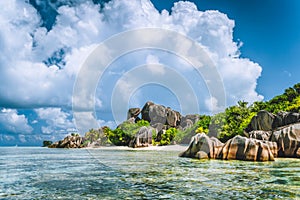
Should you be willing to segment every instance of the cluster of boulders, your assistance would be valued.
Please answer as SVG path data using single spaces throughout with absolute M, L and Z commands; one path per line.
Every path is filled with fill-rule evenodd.
M 156 134 L 156 129 L 149 127 L 144 126 L 140 128 L 140 129 L 133 139 L 129 142 L 129 147 L 137 148 L 138 147 L 147 147 L 152 144 L 152 137 L 155 132 Z
M 252 118 L 251 122 L 245 131 L 249 136 L 249 138 L 240 136 L 236 136 L 223 144 L 217 139 L 213 137 L 209 137 L 204 133 L 195 135 L 191 140 L 191 142 L 187 150 L 179 155 L 179 156 L 203 159 L 208 158 L 230 160 L 263 161 L 274 161 L 274 158 L 279 157 L 287 157 L 300 158 L 300 130 L 299 113 L 293 113 L 281 112 L 277 115 L 274 115 L 266 111 L 260 111 L 256 116 Z
M 292 125 L 290 127 L 286 127 L 278 130 L 271 133 L 261 132 L 256 133 L 256 131 L 250 134 L 251 139 L 252 138 L 262 138 L 263 136 L 263 141 L 265 141 L 276 142 L 278 150 L 278 157 L 300 157 L 300 123 Z
M 192 138 L 191 143 L 186 151 L 180 154 L 181 157 L 186 157 L 202 159 L 213 159 L 234 160 L 257 161 L 274 161 L 274 159 L 277 155 L 277 143 L 273 142 L 266 141 L 243 137 L 241 136 L 236 136 L 225 143 L 220 142 L 217 138 L 209 137 L 203 133 L 199 133 Z
M 138 132 L 130 143 L 129 147 L 143 147 L 148 146 L 152 144 L 152 135 L 155 134 L 157 140 L 160 140 L 163 134 L 170 128 L 174 127 L 180 130 L 184 130 L 193 126 L 199 119 L 199 115 L 196 114 L 183 116 L 177 111 L 171 109 L 171 108 L 156 104 L 152 102 L 148 101 L 143 107 L 142 109 L 138 108 L 129 108 L 127 115 L 127 122 L 134 123 L 142 119 L 150 122 L 150 127 L 142 127 Z
M 160 126 L 162 125 L 165 130 L 171 127 L 175 127 L 178 129 L 185 129 L 190 127 L 199 120 L 199 115 L 196 114 L 183 116 L 177 111 L 173 110 L 169 107 L 164 107 L 166 106 L 156 104 L 148 100 L 142 109 L 138 108 L 130 108 L 128 111 L 127 116 L 127 120 L 135 121 L 136 122 L 141 119 L 148 121 L 149 121 L 151 126 L 156 127 Z M 140 115 L 141 113 L 141 118 L 139 117 Z
M 282 112 L 275 115 L 266 111 L 260 111 L 252 119 L 245 132 L 248 137 L 237 136 L 223 143 L 214 137 L 210 137 L 203 133 L 193 136 L 188 149 L 180 154 L 180 156 L 202 159 L 213 159 L 259 161 L 272 161 L 277 157 L 289 157 L 300 158 L 300 113 Z M 117 127 L 121 129 L 130 123 L 134 124 L 140 120 L 145 120 L 149 122 L 151 126 L 142 126 L 135 135 L 129 142 L 128 146 L 133 147 L 146 147 L 152 144 L 153 134 L 158 142 L 164 135 L 168 129 L 173 127 L 179 129 L 184 130 L 193 126 L 199 119 L 199 114 L 182 116 L 179 112 L 164 106 L 155 104 L 152 102 L 147 102 L 142 109 L 138 108 L 129 108 L 127 115 L 127 120 Z M 68 136 L 62 140 L 50 145 L 49 148 L 72 148 L 93 147 L 102 145 L 104 140 L 104 134 L 102 128 L 89 133 L 82 137 L 77 134 Z
M 278 157 L 300 157 L 300 114 L 291 112 L 280 112 L 276 115 L 273 114 L 266 111 L 260 111 L 251 121 L 250 125 L 245 129 L 248 133 L 250 138 L 254 138 L 266 141 L 276 142 L 278 149 Z
M 83 143 L 83 138 L 77 134 L 73 134 L 71 135 L 70 135 L 64 138 L 64 139 L 54 143 L 48 146 L 50 148 L 81 148 Z
M 162 105 L 155 104 L 149 101 L 150 102 L 146 102 L 142 109 L 138 108 L 130 108 L 127 113 L 127 120 L 116 127 L 122 129 L 123 125 L 130 123 L 137 123 L 140 119 L 145 120 L 151 123 L 149 127 L 144 126 L 139 129 L 132 140 L 129 142 L 128 146 L 133 147 L 146 147 L 152 144 L 152 138 L 154 134 L 156 137 L 156 141 L 160 141 L 161 139 L 168 129 L 173 127 L 180 130 L 184 130 L 191 127 L 199 120 L 199 114 L 194 114 L 183 116 L 177 111 L 171 109 Z M 72 148 L 91 147 L 95 147 L 103 145 L 103 138 L 96 140 L 93 139 L 93 134 L 89 135 L 85 135 L 84 137 L 76 136 L 68 136 L 62 140 L 54 143 L 48 147 L 55 148 Z M 104 135 L 102 129 L 96 130 L 98 135 Z
M 81 136 L 77 133 L 71 133 L 73 134 L 67 136 L 63 139 L 54 143 L 52 143 L 48 145 L 43 145 L 52 148 L 84 148 L 88 147 L 91 148 L 110 145 L 107 142 L 107 138 L 104 133 L 104 129 L 107 127 L 101 127 L 103 128 L 96 129 L 92 129 L 89 131 L 83 136 Z
M 272 131 L 277 129 L 278 128 L 292 124 L 299 122 L 300 122 L 300 113 L 288 112 L 281 111 L 276 115 L 271 113 L 263 110 L 258 112 L 256 116 L 252 118 L 251 122 L 245 130 L 245 131 L 249 133 L 249 132 L 258 130 L 267 131 Z

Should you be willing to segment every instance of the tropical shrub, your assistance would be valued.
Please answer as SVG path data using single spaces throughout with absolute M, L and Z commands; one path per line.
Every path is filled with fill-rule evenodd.
M 137 123 L 133 123 L 128 121 L 126 121 L 119 125 L 115 130 L 111 130 L 107 127 L 104 131 L 105 134 L 108 139 L 109 142 L 115 145 L 120 146 L 128 146 L 130 142 L 138 132 L 139 131 L 141 127 L 146 126 L 146 127 L 151 125 L 150 124 L 148 121 L 143 120 L 139 120 Z
M 171 144 L 171 143 L 173 139 L 176 135 L 178 132 L 179 131 L 175 128 L 170 128 L 163 133 L 165 134 L 162 134 L 161 139 L 159 142 L 159 145 L 166 145 Z

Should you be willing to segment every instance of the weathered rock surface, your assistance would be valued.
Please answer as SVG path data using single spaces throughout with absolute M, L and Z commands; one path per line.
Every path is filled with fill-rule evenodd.
M 267 131 L 257 130 L 255 131 L 251 131 L 249 134 L 249 138 L 253 138 L 255 139 L 269 141 L 270 137 L 271 137 L 272 131 Z
M 146 147 L 152 144 L 152 134 L 157 132 L 155 128 L 143 126 L 143 128 L 142 126 L 136 135 L 135 135 L 134 139 L 130 141 L 129 146 L 130 147 L 136 148 L 139 147 Z
M 292 124 L 282 127 L 275 129 L 277 130 L 271 131 L 252 131 L 249 133 L 249 137 L 261 140 L 269 141 L 278 143 L 277 144 L 278 150 L 277 155 L 278 153 L 278 157 L 298 157 L 297 152 L 300 147 L 300 123 L 294 123 L 296 124 Z
M 299 122 L 300 118 L 300 114 L 298 113 L 288 112 L 284 112 L 282 111 L 275 115 L 269 112 L 263 110 L 263 111 L 258 112 L 257 115 L 252 118 L 250 123 L 246 129 L 244 130 L 249 133 L 249 132 L 258 130 L 267 131 L 271 131 L 283 126 L 285 126 Z
M 187 150 L 181 153 L 179 156 L 184 157 L 196 158 L 201 159 L 206 159 L 208 158 L 213 159 L 234 160 L 257 161 L 274 161 L 274 159 L 277 155 L 277 142 L 272 142 L 237 136 L 229 140 L 224 144 L 217 139 L 213 137 L 209 138 L 206 134 L 202 133 L 194 136 L 191 140 L 191 142 Z
M 155 128 L 157 133 L 163 130 L 166 130 L 167 128 L 167 126 L 161 123 L 157 123 L 151 126 L 151 127 Z
M 127 120 L 131 118 L 135 118 L 134 119 L 138 118 L 138 116 L 141 112 L 141 109 L 139 108 L 130 108 L 127 113 Z
M 167 118 L 167 114 L 166 109 L 165 107 L 161 105 L 157 105 L 151 102 L 147 102 L 143 108 L 142 111 L 142 119 L 145 120 L 149 121 L 151 125 L 158 123 L 166 124 Z
M 204 133 L 199 133 L 192 137 L 190 144 L 187 150 L 181 153 L 179 156 L 184 157 L 196 158 L 200 159 L 211 158 L 216 158 L 219 152 L 223 145 L 217 138 L 210 138 Z
M 156 125 L 154 124 L 160 123 L 166 125 L 167 125 L 170 127 L 177 127 L 180 123 L 181 119 L 181 115 L 179 112 L 175 111 L 170 108 L 166 108 L 165 106 L 161 105 L 154 104 L 153 102 L 147 102 L 144 106 L 141 112 L 142 116 L 142 119 L 145 120 L 149 121 L 151 125 Z
M 277 143 L 268 141 L 259 140 L 251 138 L 248 138 L 240 136 L 235 136 L 235 137 L 227 141 L 222 148 L 219 153 L 217 157 L 218 159 L 229 160 L 235 160 L 256 161 L 274 161 L 274 158 L 277 157 Z
M 276 129 L 276 128 L 288 125 L 299 122 L 300 116 L 300 114 L 299 113 L 287 112 L 282 111 L 280 112 L 276 115 L 276 118 L 273 124 L 273 128 Z
M 181 120 L 181 114 L 179 112 L 175 111 L 168 107 L 167 109 L 166 107 L 166 116 L 167 114 L 166 120 L 167 124 L 172 127 L 175 127 L 179 125 Z
M 51 145 L 47 147 L 51 148 L 80 148 L 82 147 L 83 139 L 83 138 L 78 135 L 71 135 L 66 137 L 62 140 L 54 143 Z
M 167 115 L 166 108 L 164 106 L 160 105 L 152 105 L 151 107 L 150 105 L 149 112 L 150 124 L 153 125 L 151 124 L 159 123 L 166 124 L 167 119 Z
M 253 117 L 250 123 L 246 129 L 247 132 L 249 132 L 253 130 L 257 130 L 270 131 L 273 129 L 273 123 L 275 119 L 275 115 L 266 111 L 262 110 L 263 111 L 259 111 L 256 116 Z
M 180 127 L 184 130 L 193 126 L 193 124 L 194 124 L 199 121 L 199 115 L 195 114 L 193 115 L 187 115 L 182 117 L 180 123 Z
M 189 119 L 184 119 L 186 120 L 182 120 L 180 124 L 180 129 L 185 130 L 192 127 L 193 126 L 193 122 Z
M 278 156 L 281 157 L 299 157 L 297 152 L 299 151 L 300 145 L 300 123 L 295 123 L 297 124 L 290 125 L 286 127 L 279 128 L 279 129 L 273 132 L 270 138 L 270 141 L 276 142 L 278 146 Z
M 300 158 L 300 149 L 299 147 L 296 153 L 296 157 L 299 158 Z
M 156 135 L 157 133 L 156 139 L 155 141 L 157 142 L 161 140 L 162 139 L 162 135 L 164 134 L 167 129 L 167 125 L 164 125 L 160 123 L 157 123 L 151 126 L 156 129 Z
M 156 105 L 152 102 L 149 101 L 145 103 L 144 108 L 143 106 L 141 113 L 143 121 L 144 120 L 146 120 L 150 122 L 151 120 L 150 115 L 149 111 L 150 113 L 150 106 Z

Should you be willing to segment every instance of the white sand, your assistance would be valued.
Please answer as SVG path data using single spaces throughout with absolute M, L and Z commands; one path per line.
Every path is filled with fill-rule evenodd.
M 158 151 L 185 151 L 188 147 L 188 145 L 168 145 L 164 146 L 151 146 L 147 147 L 133 148 L 125 146 L 106 146 L 108 147 L 103 146 L 94 148 L 86 148 L 89 149 L 93 149 L 110 150 L 130 150 L 143 151 L 147 150 Z

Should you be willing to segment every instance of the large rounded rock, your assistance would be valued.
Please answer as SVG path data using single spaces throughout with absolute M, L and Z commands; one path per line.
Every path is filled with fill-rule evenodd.
M 300 114 L 298 113 L 288 112 L 280 111 L 276 116 L 274 121 L 273 124 L 273 129 L 274 129 L 284 126 L 292 124 L 299 122 L 300 116 Z
M 153 124 L 152 127 L 155 128 L 157 133 L 163 130 L 167 130 L 167 126 L 161 123 L 155 123 L 157 124 Z
M 191 127 L 194 124 L 198 122 L 200 118 L 198 114 L 192 114 L 188 115 L 181 117 L 180 126 L 184 130 Z
M 217 157 L 217 158 L 225 160 L 235 160 L 256 161 L 274 161 L 274 159 L 277 155 L 277 144 L 274 142 L 258 140 L 256 139 L 243 137 L 241 136 L 235 136 L 235 137 L 227 141 L 222 148 L 219 153 Z
M 271 131 L 273 128 L 273 123 L 275 119 L 275 115 L 273 115 L 273 114 L 263 110 L 263 111 L 258 112 L 257 115 L 252 118 L 250 123 L 246 129 L 247 133 L 248 132 L 255 130 Z
M 281 118 L 283 118 L 282 123 L 283 121 L 283 126 L 293 124 L 299 122 L 300 116 L 300 114 L 298 113 L 288 112 Z
M 166 111 L 167 116 L 166 120 L 167 124 L 171 127 L 177 127 L 180 123 L 181 118 L 181 114 L 179 112 L 175 111 L 170 108 L 167 108 Z
M 200 116 L 197 114 L 188 114 L 190 115 L 186 115 L 184 118 L 184 119 L 188 119 L 192 121 L 194 125 L 196 123 L 200 120 Z
M 158 123 L 166 124 L 167 118 L 167 112 L 165 107 L 161 105 L 157 105 L 151 102 L 147 102 L 144 106 L 141 113 L 142 113 L 142 119 L 145 120 L 149 121 L 151 125 Z
M 179 156 L 184 157 L 197 158 L 201 159 L 206 158 L 216 158 L 217 154 L 218 156 L 219 151 L 223 145 L 218 139 L 214 138 L 210 138 L 204 133 L 199 133 L 192 137 L 190 144 L 187 150 L 181 153 Z
M 298 157 L 297 152 L 300 147 L 300 123 L 295 123 L 297 124 L 290 125 L 287 127 L 283 127 L 273 132 L 271 136 L 270 141 L 276 142 L 278 146 L 278 156 L 281 157 Z
M 275 114 L 275 118 L 273 122 L 272 127 L 273 130 L 279 127 L 280 127 L 284 126 L 284 122 L 285 114 L 286 116 L 287 112 L 280 111 L 282 112 L 279 112 L 276 116 Z
M 149 127 L 144 126 L 140 128 L 138 132 L 135 136 L 133 140 L 130 141 L 129 146 L 130 147 L 136 148 L 139 147 L 146 147 L 152 144 L 152 134 L 157 132 L 156 131 L 154 128 L 150 127 Z
M 153 105 L 151 106 L 150 106 L 149 110 L 150 124 L 160 123 L 165 124 L 166 124 L 167 119 L 166 110 L 164 106 L 160 105 Z
M 178 112 L 168 107 L 167 109 L 165 106 L 161 105 L 153 104 L 155 103 L 148 101 L 144 106 L 141 112 L 143 121 L 144 120 L 146 120 L 150 122 L 151 126 L 156 124 L 159 123 L 166 125 L 170 128 L 171 127 L 179 127 L 181 119 L 181 114 Z
M 154 105 L 154 103 L 149 101 L 145 103 L 144 108 L 143 106 L 141 113 L 143 121 L 144 120 L 146 120 L 150 122 L 151 120 L 149 112 L 150 110 L 150 106 Z
M 193 125 L 193 124 L 192 120 L 188 119 L 185 119 L 181 121 L 180 126 L 182 130 L 185 130 L 192 127 Z
M 278 128 L 279 127 L 288 125 L 293 124 L 299 122 L 300 116 L 300 114 L 298 113 L 290 112 L 286 112 L 282 111 L 280 112 L 276 115 L 276 119 L 274 123 L 274 129 Z
M 300 115 L 299 113 L 287 112 L 282 111 L 275 115 L 266 111 L 259 111 L 256 116 L 254 116 L 245 131 L 249 133 L 249 132 L 259 130 L 268 131 L 275 130 L 281 127 L 296 123 L 300 121 Z
M 140 108 L 130 108 L 127 113 L 127 120 L 131 118 L 132 118 L 136 119 L 141 112 Z

